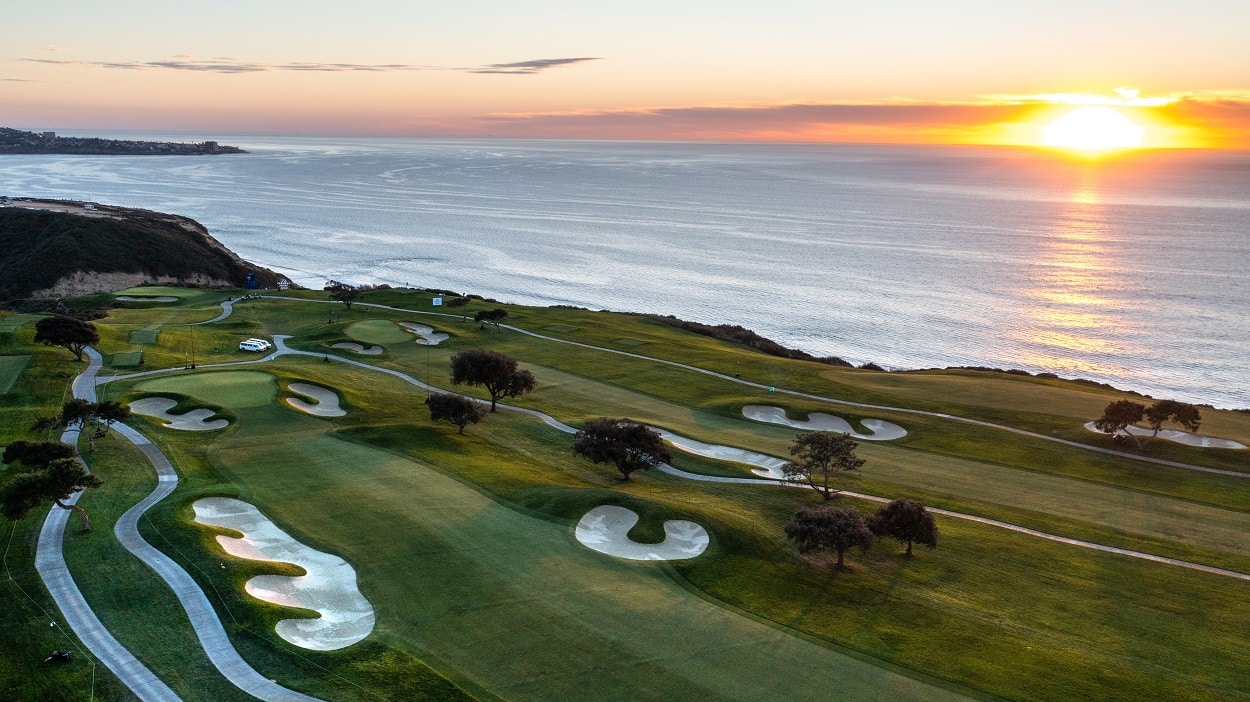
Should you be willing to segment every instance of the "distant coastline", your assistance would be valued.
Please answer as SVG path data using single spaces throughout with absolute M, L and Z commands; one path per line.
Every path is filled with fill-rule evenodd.
M 59 154 L 82 155 L 210 155 L 248 153 L 238 147 L 220 144 L 215 141 L 191 143 L 120 140 L 86 137 L 70 137 L 58 136 L 53 132 L 32 132 L 0 127 L 0 154 Z

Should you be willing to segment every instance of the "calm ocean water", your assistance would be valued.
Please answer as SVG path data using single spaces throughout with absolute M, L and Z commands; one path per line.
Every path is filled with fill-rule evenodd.
M 1084 162 L 1026 150 L 984 148 L 525 141 L 219 137 L 253 153 L 218 157 L 104 157 L 8 156 L 0 160 L 0 194 L 83 199 L 183 214 L 203 222 L 218 239 L 247 259 L 284 272 L 301 284 L 319 287 L 327 279 L 458 289 L 510 301 L 664 313 L 702 322 L 742 324 L 791 347 L 896 368 L 987 364 L 1094 379 L 1155 395 L 1231 407 L 1250 406 L 1250 153 L 1152 153 Z

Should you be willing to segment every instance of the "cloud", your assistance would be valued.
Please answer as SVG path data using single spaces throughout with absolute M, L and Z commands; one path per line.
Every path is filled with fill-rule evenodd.
M 29 79 L 11 78 L 0 78 L 0 82 L 9 82 L 26 83 L 30 83 L 37 82 Z
M 1032 143 L 1030 135 L 1051 111 L 1069 106 L 1093 104 L 1091 95 L 996 96 L 963 101 L 929 102 L 896 99 L 873 102 L 802 102 L 753 105 L 706 105 L 561 112 L 499 113 L 482 116 L 465 128 L 498 136 L 564 138 L 682 139 L 702 140 L 945 143 Z M 1112 98 L 1119 107 L 1158 126 L 1162 145 L 1200 145 L 1250 148 L 1250 91 L 1203 92 L 1146 97 L 1127 89 Z
M 47 43 L 35 49 L 37 51 L 54 53 L 63 51 L 64 49 L 55 45 L 50 43 Z
M 541 59 L 514 63 L 492 64 L 477 68 L 465 69 L 472 73 L 487 74 L 532 74 L 541 72 L 548 69 L 570 65 L 583 62 L 601 60 L 599 57 L 577 57 L 569 58 Z
M 270 72 L 321 72 L 326 73 L 355 72 L 449 71 L 481 74 L 534 75 L 550 69 L 598 59 L 585 57 L 537 59 L 512 63 L 489 64 L 470 67 L 452 67 L 429 65 L 397 64 L 365 64 L 309 62 L 274 63 L 250 62 L 232 58 L 197 59 L 191 56 L 180 55 L 169 59 L 149 61 L 125 61 L 67 60 L 32 58 L 19 59 L 24 62 L 66 66 L 79 66 L 118 70 L 165 70 L 225 74 L 240 74 Z

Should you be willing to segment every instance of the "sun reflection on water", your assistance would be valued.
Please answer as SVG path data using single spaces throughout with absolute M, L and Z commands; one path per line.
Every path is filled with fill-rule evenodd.
M 1106 373 L 1123 369 L 1114 366 L 1112 358 L 1125 356 L 1132 349 L 1127 337 L 1133 335 L 1117 312 L 1126 305 L 1128 285 L 1116 265 L 1115 243 L 1110 241 L 1102 208 L 1096 167 L 1090 167 L 1074 185 L 1066 207 L 1052 229 L 1047 231 L 1030 264 L 1029 287 L 1023 294 L 1027 300 L 1021 325 L 1015 339 L 1021 348 L 1021 361 L 1031 366 L 1069 372 Z

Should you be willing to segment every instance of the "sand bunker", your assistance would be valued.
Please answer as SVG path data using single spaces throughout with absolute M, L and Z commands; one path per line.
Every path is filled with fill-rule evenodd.
M 1246 446 L 1234 440 L 1203 436 L 1177 430 L 1163 429 L 1158 433 L 1158 438 L 1194 447 L 1232 449 L 1245 449 Z M 1130 426 L 1127 430 L 1135 436 L 1150 437 L 1154 431 L 1134 426 Z M 1096 433 L 1102 433 L 1095 427 L 1093 421 L 1085 424 L 1085 428 Z
M 693 522 L 681 520 L 669 520 L 664 523 L 665 540 L 657 544 L 641 544 L 628 539 L 628 533 L 639 521 L 638 515 L 627 508 L 609 505 L 594 508 L 585 514 L 576 526 L 575 535 L 577 540 L 588 548 L 602 553 L 632 560 L 678 560 L 694 558 L 703 553 L 709 542 L 709 535 L 703 527 Z
M 149 397 L 130 402 L 129 407 L 133 413 L 157 418 L 164 421 L 166 428 L 188 431 L 204 431 L 221 429 L 230 425 L 227 419 L 205 420 L 217 413 L 213 410 L 204 408 L 191 410 L 178 416 L 167 412 L 178 404 L 175 399 L 164 397 Z
M 332 345 L 332 348 L 344 349 L 352 351 L 359 354 L 368 355 L 380 355 L 384 350 L 382 346 L 374 345 L 366 349 L 362 344 L 350 342 L 341 342 Z
M 306 575 L 296 577 L 269 575 L 256 576 L 246 581 L 245 592 L 260 600 L 284 606 L 314 610 L 322 616 L 316 619 L 287 619 L 278 622 L 274 630 L 282 638 L 299 647 L 324 651 L 340 649 L 362 640 L 370 634 L 375 624 L 374 609 L 358 590 L 355 569 L 340 557 L 312 549 L 293 539 L 250 504 L 232 498 L 204 498 L 193 503 L 195 522 L 242 532 L 242 539 L 219 535 L 215 538 L 227 553 L 238 558 L 295 564 L 307 571 Z
M 315 403 L 310 403 L 300 398 L 294 397 L 287 398 L 287 403 L 297 409 L 312 415 L 323 417 L 337 417 L 346 415 L 346 411 L 341 408 L 338 395 L 333 391 L 323 387 L 302 383 L 293 383 L 288 386 L 289 391 L 312 398 Z
M 417 341 L 418 344 L 432 345 L 436 345 L 442 341 L 448 339 L 450 335 L 443 333 L 435 333 L 432 327 L 415 323 L 403 322 L 401 326 L 422 338 Z
M 179 298 L 171 296 L 150 296 L 146 297 L 138 296 L 117 296 L 115 299 L 119 301 L 130 302 L 159 302 L 163 303 L 174 302 L 178 302 Z
M 779 424 L 795 428 L 813 431 L 828 431 L 848 434 L 857 439 L 875 441 L 881 441 L 898 439 L 907 435 L 907 431 L 897 424 L 878 419 L 864 419 L 860 423 L 869 430 L 870 434 L 857 433 L 847 421 L 839 417 L 822 413 L 812 413 L 807 421 L 800 421 L 789 419 L 782 408 L 770 406 L 752 406 L 743 407 L 743 413 L 747 418 L 757 421 Z
M 756 466 L 751 472 L 762 477 L 782 480 L 784 476 L 783 468 L 787 461 L 780 458 L 732 447 L 707 444 L 675 434 L 656 427 L 649 427 L 676 448 L 686 452 L 705 457 Z

